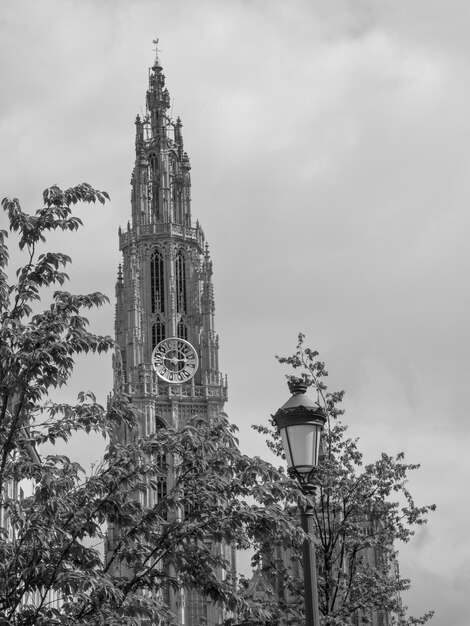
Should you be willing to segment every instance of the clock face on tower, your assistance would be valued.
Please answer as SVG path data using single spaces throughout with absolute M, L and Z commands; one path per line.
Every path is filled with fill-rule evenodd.
M 168 338 L 160 342 L 154 349 L 152 353 L 152 364 L 157 374 L 163 381 L 174 384 L 184 383 L 192 379 L 196 372 L 198 367 L 198 357 L 195 349 L 189 342 L 179 338 Z

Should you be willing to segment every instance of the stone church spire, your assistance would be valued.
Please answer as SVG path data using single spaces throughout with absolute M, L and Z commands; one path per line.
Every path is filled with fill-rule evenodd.
M 119 229 L 119 241 L 122 258 L 116 285 L 116 315 L 115 328 L 117 348 L 113 361 L 114 391 L 128 393 L 141 416 L 138 430 L 123 427 L 116 436 L 122 444 L 139 436 L 148 436 L 167 426 L 178 426 L 194 415 L 209 421 L 223 409 L 227 396 L 226 378 L 219 370 L 219 338 L 215 331 L 214 287 L 212 282 L 213 266 L 203 231 L 198 222 L 192 224 L 190 162 L 184 149 L 181 119 L 172 120 L 170 114 L 170 97 L 165 85 L 165 78 L 157 50 L 155 62 L 150 69 L 145 114 L 135 119 L 135 162 L 131 180 L 131 220 L 125 229 Z M 223 623 L 222 610 L 196 593 L 184 598 L 173 597 L 171 605 L 181 624 L 191 626 L 205 622 L 210 626 Z M 158 489 L 141 495 L 147 506 L 153 506 L 172 489 L 174 473 L 168 458 L 169 472 L 167 478 L 160 480 Z M 112 551 L 114 543 L 114 529 L 110 529 L 108 551 Z M 231 551 L 230 546 L 214 545 L 214 549 Z
M 169 93 L 165 85 L 165 78 L 158 56 L 149 72 L 149 84 L 146 96 L 146 113 L 143 119 L 138 115 L 136 119 L 136 157 L 132 180 L 132 192 L 133 202 L 132 221 L 134 226 L 168 223 L 178 224 L 187 227 L 191 227 L 191 197 L 190 192 L 191 184 L 189 159 L 183 148 L 182 123 L 180 117 L 174 122 L 169 115 L 170 101 Z
M 153 348 L 162 340 L 169 337 L 181 338 L 191 343 L 198 354 L 200 365 L 195 377 L 195 385 L 215 385 L 210 394 L 222 401 L 226 396 L 218 361 L 218 339 L 214 327 L 214 292 L 212 282 L 212 264 L 203 231 L 198 222 L 193 226 L 191 216 L 191 183 L 189 158 L 184 149 L 181 119 L 172 120 L 169 114 L 170 99 L 158 53 L 149 74 L 149 84 L 146 96 L 146 111 L 144 117 L 136 117 L 135 162 L 131 182 L 132 187 L 131 204 L 132 219 L 125 230 L 120 230 L 120 248 L 124 256 L 117 287 L 116 338 L 122 352 L 122 359 L 127 384 L 140 385 L 143 370 L 148 370 L 148 375 L 157 387 L 163 383 L 154 377 L 151 366 Z

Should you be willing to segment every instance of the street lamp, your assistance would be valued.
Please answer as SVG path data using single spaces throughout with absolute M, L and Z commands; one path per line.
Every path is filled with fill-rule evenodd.
M 313 481 L 313 476 L 318 463 L 321 432 L 326 421 L 326 415 L 322 408 L 306 395 L 307 385 L 301 381 L 289 381 L 289 389 L 292 395 L 286 403 L 279 409 L 273 417 L 282 440 L 288 466 L 288 473 L 297 479 L 304 493 L 313 497 L 315 493 L 315 485 Z M 303 545 L 304 579 L 304 593 L 306 620 L 306 626 L 319 626 L 319 614 L 316 561 L 314 539 L 313 506 L 309 504 L 301 510 L 302 527 L 306 535 Z

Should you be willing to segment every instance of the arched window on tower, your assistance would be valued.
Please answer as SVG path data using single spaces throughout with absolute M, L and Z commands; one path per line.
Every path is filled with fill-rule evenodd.
M 173 180 L 172 193 L 174 212 L 174 221 L 178 224 L 184 224 L 184 210 L 182 196 L 182 189 L 181 178 L 176 168 L 175 168 Z
M 165 309 L 164 277 L 164 262 L 162 254 L 157 250 L 152 255 L 150 264 L 151 298 L 151 313 L 164 313 Z
M 155 462 L 155 467 L 157 475 L 156 493 L 157 505 L 160 509 L 160 514 L 162 518 L 166 520 L 168 516 L 168 507 L 165 501 L 167 495 L 168 485 L 167 481 L 168 475 L 167 454 L 157 455 Z M 161 419 L 157 415 L 155 426 L 157 432 L 161 429 L 165 428 L 165 425 Z
M 176 298 L 177 312 L 182 314 L 186 313 L 187 302 L 186 285 L 186 272 L 185 259 L 183 254 L 180 250 L 176 256 Z
M 165 337 L 165 323 L 158 318 L 157 320 L 152 326 L 152 351 L 156 345 L 160 343 Z
M 149 164 L 149 175 L 148 179 L 149 183 L 149 201 L 150 209 L 155 221 L 160 221 L 161 218 L 160 214 L 159 191 L 160 174 L 159 169 L 159 164 L 157 154 L 151 153 L 148 160 Z
M 158 170 L 158 159 L 155 153 L 151 153 L 149 156 L 150 176 L 152 178 L 154 178 Z
M 188 340 L 188 330 L 186 324 L 181 321 L 177 323 L 177 336 L 182 339 L 187 340 Z

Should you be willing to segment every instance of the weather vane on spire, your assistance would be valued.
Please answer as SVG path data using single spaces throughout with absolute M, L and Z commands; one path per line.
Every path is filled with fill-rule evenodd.
M 160 68 L 161 70 L 161 67 L 159 59 L 159 49 L 158 45 L 159 41 L 159 38 L 155 38 L 152 42 L 155 46 L 155 56 L 154 69 L 156 68 Z

